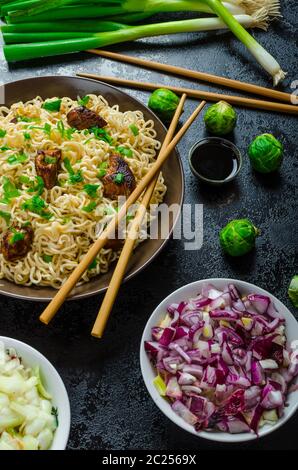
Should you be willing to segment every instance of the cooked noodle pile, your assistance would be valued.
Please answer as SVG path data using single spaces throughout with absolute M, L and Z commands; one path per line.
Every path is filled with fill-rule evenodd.
M 111 108 L 102 96 L 88 95 L 88 108 L 100 114 L 107 122 L 105 140 L 89 131 L 79 131 L 69 128 L 66 117 L 69 110 L 78 106 L 78 102 L 67 97 L 63 97 L 59 112 L 48 111 L 42 107 L 44 101 L 39 97 L 25 103 L 19 102 L 9 108 L 2 106 L 0 110 L 0 217 L 0 234 L 4 234 L 11 224 L 16 223 L 21 225 L 30 222 L 34 235 L 33 243 L 30 251 L 21 259 L 14 261 L 8 261 L 0 253 L 0 278 L 6 278 L 18 284 L 29 285 L 46 285 L 59 288 L 78 264 L 115 212 L 118 202 L 104 197 L 100 173 L 103 162 L 108 162 L 109 155 L 115 153 L 119 147 L 132 150 L 122 155 L 135 176 L 136 184 L 143 177 L 154 162 L 160 143 L 156 138 L 153 120 L 145 121 L 141 111 L 120 112 L 118 104 Z M 36 180 L 35 157 L 38 150 L 45 150 L 59 148 L 62 153 L 57 183 L 51 190 L 43 188 L 40 194 Z M 81 279 L 85 282 L 94 276 L 107 271 L 111 262 L 120 254 L 110 248 L 101 250 L 96 260 Z M 37 213 L 24 208 L 24 203 L 32 200 L 34 194 L 45 201 L 45 207 Z M 161 174 L 152 199 L 153 204 L 159 204 L 163 199 L 166 188 Z M 65 165 L 65 159 L 69 160 L 74 174 L 81 174 L 83 182 L 71 182 L 69 169 Z M 83 187 L 87 184 L 99 185 L 96 195 L 89 196 Z M 7 195 L 7 180 L 15 186 L 18 196 Z

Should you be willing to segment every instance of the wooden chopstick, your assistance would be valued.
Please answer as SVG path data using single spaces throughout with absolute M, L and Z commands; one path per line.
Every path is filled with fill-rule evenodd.
M 202 100 L 211 101 L 215 101 L 224 100 L 234 105 L 257 109 L 261 109 L 269 111 L 279 112 L 293 114 L 298 114 L 298 106 L 275 102 L 254 99 L 231 95 L 219 94 L 212 92 L 169 85 L 144 82 L 125 79 L 120 78 L 87 73 L 77 73 L 78 76 L 97 80 L 108 83 L 122 86 L 130 88 L 134 88 L 146 90 L 154 90 L 158 88 L 167 88 L 179 94 L 185 93 L 189 97 Z
M 164 151 L 160 153 L 158 158 L 147 173 L 141 180 L 135 189 L 110 222 L 100 236 L 89 249 L 87 253 L 79 264 L 71 274 L 63 286 L 59 290 L 39 318 L 43 323 L 48 324 L 55 315 L 60 307 L 83 274 L 105 244 L 110 236 L 116 231 L 119 222 L 126 214 L 129 207 L 137 201 L 145 189 L 160 170 L 162 166 L 178 143 L 205 105 L 206 101 L 202 101 L 185 123 Z
M 187 78 L 203 81 L 227 87 L 238 90 L 271 98 L 271 99 L 291 103 L 291 94 L 241 81 L 230 79 L 224 77 L 188 69 L 181 67 L 138 58 L 136 57 L 126 55 L 98 49 L 91 49 L 86 52 L 99 55 L 106 58 L 114 60 L 137 65 L 151 69 L 181 76 Z
M 157 182 L 159 174 L 157 174 L 153 179 L 147 188 L 133 220 L 116 266 L 114 270 L 112 278 L 100 308 L 92 330 L 91 335 L 98 338 L 102 337 L 119 289 L 126 271 L 127 265 L 129 261 L 139 232 L 139 228 L 145 215 Z M 167 147 L 174 135 L 184 104 L 187 95 L 183 95 L 180 101 L 173 118 L 160 151 L 159 158 L 162 153 Z

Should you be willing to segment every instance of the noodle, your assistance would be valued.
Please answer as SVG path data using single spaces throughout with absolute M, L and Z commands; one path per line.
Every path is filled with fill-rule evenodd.
M 153 120 L 145 121 L 141 111 L 132 111 L 120 112 L 118 104 L 111 107 L 102 96 L 88 95 L 89 99 L 87 107 L 101 115 L 108 123 L 105 129 L 112 139 L 112 144 L 97 138 L 89 131 L 77 131 L 66 132 L 70 129 L 66 117 L 69 110 L 78 106 L 78 102 L 66 97 L 62 98 L 60 111 L 52 112 L 42 108 L 43 100 L 39 97 L 25 103 L 15 103 L 9 108 L 4 106 L 0 107 L 0 210 L 9 213 L 11 217 L 10 223 L 0 216 L 0 233 L 4 233 L 12 222 L 16 222 L 21 225 L 29 221 L 34 232 L 33 244 L 26 256 L 15 261 L 7 261 L 0 252 L 0 278 L 5 278 L 18 284 L 51 286 L 57 289 L 64 283 L 114 214 L 118 204 L 118 200 L 112 200 L 103 196 L 103 187 L 98 174 L 101 163 L 108 161 L 109 155 L 117 152 L 116 147 L 121 146 L 132 151 L 132 157 L 122 156 L 128 164 L 135 177 L 136 183 L 146 174 L 154 162 L 161 143 L 157 140 Z M 44 188 L 40 196 L 46 203 L 46 212 L 53 216 L 48 219 L 21 206 L 35 194 L 26 181 L 36 181 L 35 158 L 37 151 L 59 148 L 62 154 L 57 183 L 51 190 Z M 108 271 L 110 265 L 119 255 L 119 251 L 103 248 L 98 255 L 96 261 L 82 277 L 81 282 L 86 282 L 92 277 Z M 161 173 L 151 202 L 155 204 L 162 202 L 166 189 Z M 3 185 L 5 177 L 18 189 L 19 195 L 7 201 Z M 70 182 L 69 173 L 64 162 L 67 157 L 75 173 L 80 172 L 84 180 L 75 184 Z M 99 185 L 95 200 L 84 191 L 84 184 Z M 83 210 L 96 200 L 95 208 L 89 212 Z M 138 126 L 138 135 L 133 134 L 130 125 Z M 22 161 L 14 161 L 14 155 L 25 155 Z

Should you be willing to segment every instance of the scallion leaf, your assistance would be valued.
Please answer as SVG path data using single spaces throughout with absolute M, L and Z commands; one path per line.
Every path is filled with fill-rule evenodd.
M 19 241 L 24 240 L 25 236 L 26 235 L 22 232 L 17 231 L 15 228 L 12 228 L 10 229 L 13 234 L 13 235 L 8 241 L 9 244 L 12 245 Z
M 78 97 L 78 100 L 77 101 L 80 106 L 85 106 L 89 103 L 90 99 L 91 98 L 87 95 L 82 98 Z
M 88 213 L 92 212 L 95 208 L 96 208 L 97 204 L 95 201 L 91 201 L 88 205 L 83 207 L 82 210 Z
M 120 172 L 118 173 L 114 176 L 114 181 L 115 183 L 120 185 L 121 184 L 123 183 L 125 178 L 123 173 Z
M 131 158 L 133 156 L 133 152 L 130 148 L 126 148 L 121 146 L 117 146 L 119 147 L 116 147 L 116 151 L 122 155 L 128 158 Z
M 20 194 L 20 192 L 12 182 L 5 176 L 3 176 L 3 185 L 4 199 L 1 201 L 5 203 L 10 203 L 11 200 L 19 196 Z
M 7 131 L 2 129 L 0 129 L 0 138 L 6 137 L 5 136 L 7 133 Z
M 100 186 L 99 184 L 85 184 L 83 190 L 87 193 L 90 198 L 96 198 L 97 194 L 97 191 Z
M 44 162 L 47 164 L 53 164 L 57 163 L 57 159 L 55 157 L 45 156 L 44 158 Z
M 42 257 L 43 261 L 47 263 L 48 263 L 52 262 L 53 256 L 45 254 L 43 254 Z
M 23 163 L 27 161 L 28 157 L 24 154 L 13 154 L 15 155 L 11 155 L 7 158 L 7 162 L 11 165 L 13 165 Z
M 131 124 L 129 127 L 132 132 L 134 136 L 138 136 L 139 132 L 139 131 L 138 127 L 134 124 Z
M 68 171 L 69 175 L 69 182 L 72 184 L 76 184 L 82 182 L 83 182 L 84 179 L 81 170 L 77 170 L 79 171 L 75 172 L 68 158 L 66 158 L 63 160 L 66 170 Z
M 50 112 L 59 112 L 60 110 L 62 100 L 60 99 L 56 99 L 58 100 L 47 100 L 43 103 L 42 108 Z
M 99 179 L 104 177 L 105 176 L 107 172 L 108 162 L 101 162 L 101 164 L 99 166 L 99 171 L 97 175 L 97 176 Z
M 110 144 L 111 145 L 113 144 L 113 140 L 109 133 L 104 129 L 97 127 L 93 127 L 89 129 L 89 132 L 94 134 L 94 137 L 98 140 L 102 140 Z
M 88 270 L 92 270 L 96 268 L 97 264 L 97 260 L 95 258 L 90 264 L 88 267 Z
M 52 218 L 54 216 L 50 212 L 46 210 L 48 206 L 47 205 L 43 199 L 39 196 L 35 194 L 32 198 L 26 201 L 21 205 L 22 209 L 27 210 L 41 216 L 41 217 L 46 219 L 48 220 Z
M 6 221 L 7 225 L 9 225 L 11 218 L 11 217 L 10 213 L 9 213 L 5 211 L 0 210 L 0 217 L 1 217 Z

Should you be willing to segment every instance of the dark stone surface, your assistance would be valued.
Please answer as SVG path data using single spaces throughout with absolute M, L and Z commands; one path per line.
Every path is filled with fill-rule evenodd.
M 72 425 L 69 443 L 69 449 L 174 449 L 193 450 L 226 448 L 226 446 L 202 440 L 180 430 L 162 415 L 146 392 L 139 367 L 139 350 L 141 334 L 151 312 L 164 297 L 180 286 L 201 278 L 214 277 L 233 277 L 249 281 L 271 291 L 297 315 L 287 297 L 287 287 L 291 278 L 297 271 L 297 118 L 278 114 L 238 109 L 238 123 L 234 138 L 243 153 L 244 164 L 236 183 L 220 190 L 208 189 L 199 185 L 190 172 L 187 161 L 187 154 L 191 145 L 205 133 L 202 119 L 197 120 L 179 146 L 186 177 L 185 203 L 204 203 L 204 241 L 202 249 L 196 252 L 184 251 L 183 241 L 171 240 L 160 256 L 139 276 L 123 286 L 103 340 L 99 341 L 90 337 L 90 332 L 101 298 L 95 297 L 85 301 L 67 303 L 48 329 L 37 320 L 43 305 L 1 297 L 1 334 L 23 340 L 44 353 L 61 374 L 69 393 L 72 411 Z M 229 32 L 214 34 L 192 34 L 152 39 L 113 48 L 150 59 L 188 67 L 269 86 L 270 80 L 254 62 L 245 49 Z M 26 77 L 56 74 L 74 74 L 79 71 L 94 72 L 157 82 L 183 84 L 182 80 L 83 54 L 12 65 L 8 69 L 4 60 L 0 64 L 0 78 L 6 82 Z M 284 19 L 272 25 L 268 33 L 256 32 L 257 38 L 276 56 L 288 73 L 286 86 L 297 78 L 297 22 L 296 0 L 283 2 Z M 255 252 L 241 259 L 229 260 L 219 250 L 217 232 L 228 220 L 237 217 L 250 217 L 262 231 Z M 273 132 L 285 145 L 285 158 L 280 174 L 265 178 L 258 176 L 251 171 L 246 152 L 247 146 L 254 136 L 262 132 Z M 281 449 L 297 449 L 297 437 L 298 415 L 269 437 L 247 444 L 238 444 L 236 448 Z M 128 92 L 146 102 L 149 94 L 136 91 Z M 185 116 L 194 108 L 195 102 L 188 101 Z M 205 88 L 207 85 L 185 82 L 187 86 Z

